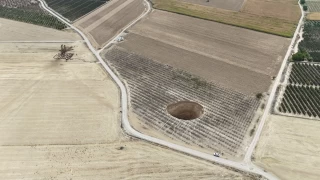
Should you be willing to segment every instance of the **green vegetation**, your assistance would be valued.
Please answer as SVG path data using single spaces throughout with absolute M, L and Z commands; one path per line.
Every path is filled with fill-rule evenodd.
M 305 4 L 305 0 L 300 0 L 300 4 Z
M 49 7 L 50 7 L 59 13 L 63 16 L 72 21 L 73 21 L 92 11 L 98 7 L 106 3 L 109 0 L 65 0 L 61 1 L 57 0 L 46 0 L 47 3 Z
M 60 30 L 66 28 L 66 25 L 64 24 L 54 17 L 50 15 L 46 14 L 42 12 L 35 11 L 22 9 L 14 8 L 8 8 L 0 6 L 0 17 L 14 20 L 43 26 L 51 28 L 59 29 Z
M 303 61 L 305 60 L 312 61 L 312 58 L 307 51 L 303 50 L 301 50 L 296 53 L 292 55 L 292 61 Z
M 299 50 L 302 52 L 307 52 L 308 54 L 311 58 L 308 57 L 307 60 L 315 62 L 320 62 L 320 21 L 305 20 L 304 27 L 303 31 L 304 31 L 303 35 L 303 39 L 299 44 Z
M 303 10 L 306 11 L 308 10 L 308 6 L 307 5 L 303 5 Z
M 261 93 L 257 93 L 256 96 L 257 99 L 261 99 L 263 96 L 263 94 Z

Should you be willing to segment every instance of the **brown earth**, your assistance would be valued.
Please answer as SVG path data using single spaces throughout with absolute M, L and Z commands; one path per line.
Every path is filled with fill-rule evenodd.
M 143 0 L 113 0 L 95 11 L 75 22 L 74 26 L 75 25 L 88 35 L 90 39 L 93 44 L 97 49 L 103 47 L 107 43 L 117 34 L 128 24 L 136 19 L 140 15 L 144 12 L 145 8 Z
M 267 91 L 271 82 L 271 77 L 276 75 L 285 54 L 287 48 L 291 40 L 280 37 L 257 32 L 214 22 L 207 21 L 167 12 L 155 10 L 146 18 L 129 30 L 130 34 L 125 37 L 126 41 L 118 45 L 137 53 L 155 60 L 189 72 L 202 77 L 211 82 L 248 94 L 253 94 Z
M 152 0 L 154 8 L 186 15 L 203 19 L 210 20 L 242 27 L 272 34 L 288 37 L 292 37 L 293 35 L 300 17 L 300 11 L 297 0 L 247 0 L 244 4 L 240 12 L 236 12 L 228 10 L 191 3 L 189 3 L 179 0 Z
M 100 66 L 94 62 L 96 60 L 83 43 L 66 44 L 75 46 L 75 54 L 74 59 L 67 62 L 58 60 L 52 58 L 58 51 L 60 44 L 48 43 L 10 43 L 0 44 L 0 112 L 0 179 L 104 179 L 211 179 L 226 180 L 230 179 L 247 180 L 254 179 L 254 177 L 219 166 L 164 148 L 145 142 L 127 137 L 120 128 L 119 111 L 120 104 L 118 88 Z
M 239 11 L 242 7 L 243 4 L 245 0 L 212 0 L 208 2 L 208 0 L 182 0 L 182 1 L 190 3 L 198 4 L 200 5 L 209 6 L 217 8 L 226 9 L 226 10 Z
M 254 155 L 256 164 L 273 173 L 280 179 L 287 180 L 299 180 L 303 179 L 308 180 L 318 180 L 320 176 L 319 166 L 320 164 L 320 138 L 319 133 L 320 125 L 320 121 L 317 121 L 300 118 L 288 117 L 286 116 L 270 115 L 263 130 Z

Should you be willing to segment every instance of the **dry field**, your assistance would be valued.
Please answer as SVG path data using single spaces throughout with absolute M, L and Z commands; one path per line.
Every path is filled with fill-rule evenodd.
M 243 4 L 245 0 L 212 0 L 208 2 L 207 0 L 182 0 L 182 1 L 194 4 L 197 4 L 207 6 L 218 8 L 229 10 L 235 11 L 239 11 L 241 9 Z
M 39 26 L 11 20 L 0 18 L 0 41 L 72 41 L 81 40 L 79 36 L 75 33 L 71 32 L 55 30 L 53 29 Z
M 152 0 L 154 8 L 200 18 L 210 20 L 242 27 L 255 30 L 278 35 L 288 37 L 292 37 L 294 33 L 297 24 L 300 17 L 300 11 L 297 0 L 246 0 L 243 5 L 241 10 L 238 12 L 191 3 L 179 0 Z
M 320 135 L 319 137 L 320 121 L 306 120 L 307 119 L 288 117 L 284 116 L 270 115 L 270 116 L 264 128 L 262 135 L 255 152 L 255 163 L 261 166 L 268 171 L 273 173 L 283 180 L 299 180 L 303 179 L 314 180 L 318 180 L 320 176 L 319 166 L 320 162 Z
M 319 21 L 320 19 L 320 13 L 316 12 L 312 12 L 314 13 L 308 13 L 306 18 L 308 19 L 306 20 L 312 20 Z
M 284 56 L 290 42 L 290 39 L 280 37 L 222 24 L 162 11 L 155 10 L 146 18 L 130 29 L 130 33 L 125 37 L 125 41 L 118 45 L 131 51 L 153 59 L 157 61 L 186 71 L 204 78 L 209 81 L 241 92 L 250 95 L 267 91 L 271 83 L 271 77 L 276 75 Z
M 254 177 L 184 155 L 180 153 L 137 140 L 125 136 L 120 128 L 119 111 L 119 95 L 118 88 L 98 64 L 94 63 L 95 59 L 85 46 L 80 43 L 67 44 L 75 46 L 75 58 L 67 62 L 52 59 L 61 44 L 29 43 L 20 44 L 16 43 L 6 44 L 0 44 L 0 110 L 0 179 L 104 179 L 212 179 L 227 180 L 231 179 L 246 180 L 255 179 Z
M 103 47 L 113 36 L 119 32 L 128 24 L 134 20 L 140 15 L 144 12 L 145 8 L 143 0 L 113 0 L 108 3 L 97 10 L 75 22 L 74 26 L 75 25 L 88 35 L 90 39 L 93 44 L 97 49 Z
M 133 53 L 121 47 L 116 46 L 103 52 L 106 60 L 120 76 L 127 85 L 130 95 L 131 111 L 133 112 L 129 118 L 134 128 L 143 133 L 149 135 L 208 153 L 219 152 L 224 153 L 223 157 L 237 159 L 243 155 L 244 150 L 247 145 L 245 140 L 250 138 L 251 124 L 256 122 L 255 113 L 260 102 L 255 97 L 251 97 L 235 91 L 231 89 L 227 89 L 217 85 L 208 83 L 202 79 L 182 71 Z M 177 112 L 176 117 L 181 117 L 179 120 L 168 113 L 167 106 L 180 101 L 190 101 L 198 103 L 204 107 L 202 115 L 201 108 L 195 109 L 181 110 L 186 113 L 179 115 L 179 110 L 174 110 L 170 112 Z M 182 103 L 182 109 L 188 105 Z

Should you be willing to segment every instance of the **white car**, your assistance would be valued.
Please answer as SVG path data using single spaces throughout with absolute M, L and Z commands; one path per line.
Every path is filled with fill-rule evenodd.
M 220 157 L 220 155 L 221 154 L 217 153 L 212 154 L 216 157 Z

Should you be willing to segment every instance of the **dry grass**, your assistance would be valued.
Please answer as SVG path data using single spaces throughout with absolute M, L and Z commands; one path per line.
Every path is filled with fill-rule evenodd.
M 300 16 L 300 11 L 296 0 L 281 0 L 281 2 L 277 1 L 266 1 L 248 0 L 245 4 L 242 10 L 239 12 L 230 11 L 211 7 L 188 3 L 180 1 L 174 0 L 152 0 L 154 8 L 200 18 L 238 26 L 259 31 L 278 35 L 286 37 L 292 37 L 294 33 L 296 26 Z
M 318 180 L 320 176 L 319 166 L 320 162 L 320 157 L 319 153 L 320 145 L 320 135 L 319 137 L 320 122 L 311 120 L 283 116 L 271 115 L 268 120 L 265 126 L 260 140 L 255 153 L 255 160 L 257 164 L 276 175 L 281 179 L 286 180 L 299 180 L 303 179 L 314 180 Z
M 314 12 L 316 13 L 308 13 L 306 18 L 309 20 L 320 20 L 320 13 Z

